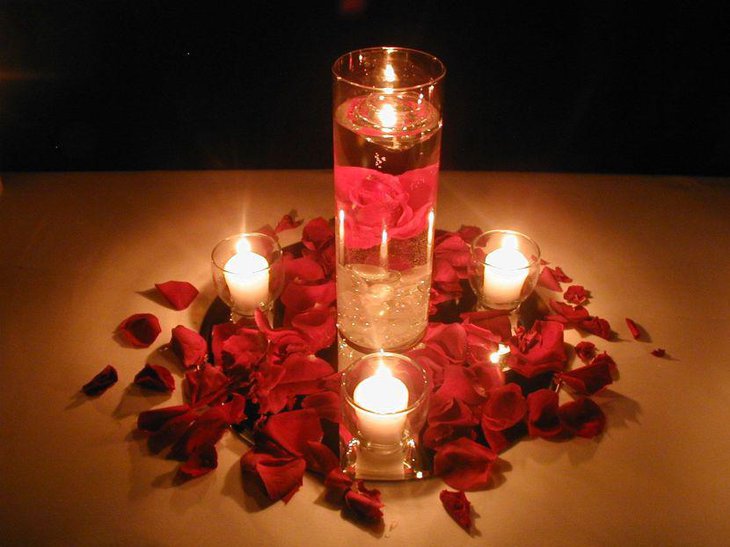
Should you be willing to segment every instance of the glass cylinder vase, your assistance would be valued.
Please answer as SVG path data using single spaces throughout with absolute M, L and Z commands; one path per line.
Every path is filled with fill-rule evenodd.
M 358 50 L 345 54 L 334 63 L 333 122 L 335 193 L 336 209 L 338 329 L 347 343 L 360 351 L 404 351 L 419 342 L 427 327 L 442 124 L 442 87 L 445 66 L 433 55 L 410 49 L 383 47 Z

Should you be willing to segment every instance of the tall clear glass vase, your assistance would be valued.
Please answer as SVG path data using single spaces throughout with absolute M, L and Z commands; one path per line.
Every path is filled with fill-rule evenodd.
M 334 63 L 333 124 L 336 215 L 338 327 L 341 335 L 350 346 L 365 353 L 381 350 L 397 352 L 410 348 L 421 340 L 427 327 L 442 124 L 442 86 L 445 70 L 441 61 L 432 55 L 416 50 L 384 47 L 359 50 L 345 54 Z

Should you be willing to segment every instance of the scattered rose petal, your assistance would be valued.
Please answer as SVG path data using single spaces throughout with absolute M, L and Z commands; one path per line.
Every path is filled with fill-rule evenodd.
M 568 432 L 581 437 L 590 438 L 597 436 L 604 430 L 606 421 L 605 415 L 599 406 L 593 400 L 583 397 L 572 401 L 565 403 L 558 408 L 558 415 L 563 426 Z
M 190 371 L 185 374 L 185 387 L 186 397 L 193 405 L 203 402 L 211 402 L 216 399 L 225 395 L 223 391 L 228 382 L 228 378 L 220 367 L 205 364 L 199 369 Z
M 345 504 L 357 517 L 368 522 L 375 522 L 380 521 L 383 517 L 382 507 L 385 505 L 381 502 L 380 490 L 374 489 L 369 489 L 365 488 L 363 481 L 357 481 L 357 490 L 352 489 L 345 493 Z
M 457 232 L 461 237 L 467 244 L 471 244 L 475 238 L 483 233 L 482 229 L 475 226 L 470 226 L 462 225 Z
M 297 258 L 293 258 L 289 255 L 285 255 L 283 262 L 284 266 L 287 283 L 294 281 L 301 283 L 311 283 L 325 280 L 325 272 L 320 263 L 310 256 L 304 256 Z
M 154 285 L 157 289 L 171 305 L 175 310 L 183 310 L 187 308 L 197 296 L 199 292 L 191 283 L 183 281 L 167 281 L 167 282 Z
M 527 404 L 520 388 L 517 384 L 512 383 L 496 388 L 489 392 L 487 401 L 482 408 L 482 418 L 481 422 L 482 428 L 495 431 L 501 431 L 513 426 L 522 420 L 527 411 Z
M 587 364 L 595 357 L 596 353 L 596 345 L 589 341 L 580 341 L 575 347 L 575 351 L 580 360 Z
M 172 335 L 170 343 L 172 350 L 182 363 L 185 368 L 189 368 L 201 365 L 207 360 L 207 344 L 204 338 L 196 332 L 182 325 L 179 325 L 172 329 Z
M 134 384 L 147 389 L 164 392 L 172 392 L 175 388 L 175 382 L 173 376 L 167 368 L 157 365 L 146 364 L 144 368 L 137 373 L 134 378 Z
M 297 210 L 293 210 L 289 213 L 284 215 L 279 221 L 273 231 L 278 234 L 283 231 L 293 229 L 298 227 L 303 223 L 303 219 L 296 220 L 297 215 Z
M 326 391 L 321 392 L 308 395 L 302 400 L 302 408 L 310 408 L 315 410 L 320 418 L 335 423 L 339 423 L 341 416 L 340 396 L 338 392 Z
M 452 492 L 445 489 L 441 491 L 439 497 L 445 510 L 458 525 L 468 532 L 470 531 L 472 525 L 471 510 L 471 505 L 463 491 Z
M 352 487 L 354 483 L 353 479 L 338 468 L 333 468 L 326 476 L 324 484 L 330 499 L 339 503 L 343 503 L 345 495 Z
M 261 481 L 269 498 L 273 501 L 282 500 L 287 503 L 302 485 L 306 464 L 304 459 L 287 455 L 267 452 L 262 448 L 256 446 L 243 455 L 240 461 L 242 471 L 258 477 Z
M 615 364 L 609 356 L 604 353 L 604 358 L 597 357 L 588 365 L 559 374 L 558 378 L 571 388 L 574 393 L 581 395 L 591 395 L 595 393 L 613 382 L 612 375 L 612 369 L 615 368 Z
M 565 319 L 567 323 L 578 323 L 589 318 L 590 316 L 588 310 L 582 306 L 577 306 L 573 307 L 566 303 L 550 300 L 549 304 L 553 311 Z
M 470 324 L 475 325 L 491 332 L 500 338 L 500 341 L 505 342 L 512 336 L 512 331 L 509 312 L 498 310 L 485 310 L 487 311 L 470 312 L 461 314 L 461 317 L 464 322 L 465 327 Z
M 83 386 L 82 391 L 88 396 L 99 396 L 118 381 L 118 375 L 116 370 L 112 365 L 108 365 L 90 381 Z
M 581 305 L 585 303 L 589 296 L 589 292 L 585 290 L 584 286 L 578 285 L 570 285 L 562 297 L 568 302 L 577 305 Z
M 486 488 L 488 484 L 493 465 L 497 458 L 496 453 L 473 440 L 462 437 L 437 449 L 434 459 L 434 474 L 441 477 L 451 487 L 460 490 L 473 490 Z
M 323 283 L 312 285 L 301 284 L 294 282 L 289 283 L 284 290 L 281 297 L 281 301 L 286 308 L 287 314 L 292 316 L 313 308 L 318 305 L 320 307 L 327 307 L 333 304 L 336 299 L 336 289 L 334 280 L 330 280 Z
M 166 423 L 172 419 L 190 412 L 190 406 L 186 404 L 144 411 L 139 414 L 137 421 L 137 426 L 139 430 L 152 433 L 161 429 Z
M 145 313 L 140 314 L 134 314 L 125 319 L 119 326 L 117 330 L 128 343 L 135 347 L 148 347 L 154 342 L 161 331 L 159 320 L 153 314 Z
M 265 436 L 274 441 L 292 455 L 303 456 L 309 450 L 308 441 L 318 442 L 322 441 L 323 432 L 317 412 L 312 409 L 303 409 L 273 415 L 267 421 L 262 431 Z
M 308 470 L 326 476 L 332 470 L 339 467 L 339 458 L 328 446 L 316 441 L 307 441 L 308 448 L 304 456 L 306 464 Z
M 556 437 L 562 433 L 563 428 L 558 415 L 559 401 L 558 395 L 555 391 L 548 389 L 540 389 L 528 395 L 527 401 L 528 411 L 527 426 L 528 424 L 528 432 L 531 437 L 539 437 L 548 439 Z
M 538 278 L 538 285 L 553 291 L 559 292 L 562 291 L 560 284 L 556 278 L 553 269 L 547 266 L 544 266 Z
M 217 451 L 214 445 L 201 445 L 199 448 L 189 455 L 188 459 L 179 467 L 179 472 L 187 478 L 196 478 L 208 473 L 217 468 Z
M 561 267 L 557 266 L 553 269 L 553 274 L 554 276 L 559 282 L 570 283 L 574 280 L 573 279 L 566 275 L 563 271 Z
M 651 353 L 653 356 L 658 357 L 660 358 L 665 356 L 667 351 L 663 348 L 657 348 L 653 350 L 652 349 Z
M 530 378 L 542 373 L 550 371 L 558 372 L 563 370 L 567 363 L 567 357 L 565 351 L 563 337 L 563 325 L 553 321 L 543 321 L 537 320 L 529 331 L 519 331 L 510 341 L 510 353 L 506 356 L 506 361 L 511 369 L 523 376 Z
M 333 344 L 337 334 L 336 323 L 336 310 L 328 308 L 320 308 L 306 311 L 298 314 L 292 318 L 291 325 L 305 335 L 311 343 L 310 347 L 313 352 L 326 348 Z
M 579 328 L 596 335 L 610 341 L 613 335 L 609 322 L 607 320 L 597 317 L 592 317 L 582 321 L 578 324 Z
M 307 249 L 314 251 L 320 250 L 326 246 L 330 241 L 334 239 L 334 230 L 324 218 L 319 217 L 309 221 L 303 228 L 302 242 Z
M 638 326 L 633 320 L 629 318 L 625 318 L 625 320 L 630 332 L 634 339 L 638 340 L 640 338 L 641 332 Z

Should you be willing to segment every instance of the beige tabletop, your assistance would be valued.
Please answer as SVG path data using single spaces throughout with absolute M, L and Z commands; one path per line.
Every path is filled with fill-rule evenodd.
M 210 280 L 209 253 L 216 242 L 233 233 L 274 222 L 294 207 L 302 217 L 332 216 L 334 205 L 330 171 L 248 171 L 50 174 L 3 174 L 0 220 L 0 545 L 65 545 L 727 545 L 730 537 L 730 254 L 730 181 L 668 177 L 462 172 L 442 173 L 436 226 L 450 230 L 469 223 L 485 228 L 511 228 L 527 233 L 540 243 L 544 257 L 592 291 L 591 312 L 609 320 L 620 338 L 612 343 L 587 336 L 616 359 L 622 378 L 598 399 L 608 418 L 608 428 L 599 440 L 524 440 L 505 452 L 500 483 L 491 489 L 467 494 L 478 514 L 475 537 L 467 535 L 444 513 L 437 496 L 445 485 L 437 478 L 414 483 L 379 484 L 386 505 L 383 530 L 374 531 L 347 521 L 321 501 L 322 484 L 310 475 L 289 504 L 260 508 L 243 490 L 238 461 L 248 446 L 230 433 L 219 444 L 219 467 L 212 473 L 179 486 L 172 485 L 177 463 L 150 454 L 133 430 L 139 411 L 180 401 L 181 370 L 157 351 L 178 323 L 197 329 L 215 294 Z M 123 318 L 142 311 L 158 315 L 164 332 L 149 349 L 131 349 L 117 344 L 112 333 Z M 172 396 L 148 396 L 128 387 L 146 361 L 170 366 L 179 386 Z M 202 291 L 189 309 L 178 312 L 154 302 L 144 292 L 169 279 L 188 280 Z M 120 382 L 99 398 L 79 396 L 79 387 L 110 362 L 119 370 Z M 652 341 L 633 341 L 623 318 L 632 317 L 648 331 Z M 649 353 L 656 347 L 666 348 L 669 358 L 659 359 Z M 575 344 L 581 336 L 569 330 L 566 339 Z M 289 233 L 282 243 L 292 243 L 299 234 Z

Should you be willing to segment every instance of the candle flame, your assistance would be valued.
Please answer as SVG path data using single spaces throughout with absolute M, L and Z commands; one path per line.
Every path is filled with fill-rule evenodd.
M 506 234 L 502 240 L 502 248 L 517 250 L 519 246 L 518 239 L 514 234 Z
M 385 66 L 383 74 L 383 79 L 387 82 L 392 82 L 396 81 L 397 78 L 394 70 L 391 64 L 389 63 Z
M 237 241 L 236 246 L 236 252 L 240 254 L 240 253 L 244 253 L 251 252 L 251 245 L 249 241 L 245 238 L 242 238 Z
M 384 128 L 392 128 L 396 125 L 397 119 L 397 114 L 395 108 L 390 104 L 386 103 L 378 110 L 377 115 L 381 123 Z
M 502 360 L 502 356 L 510 352 L 509 347 L 503 344 L 499 344 L 498 350 L 490 355 L 490 360 L 493 364 L 497 364 Z

